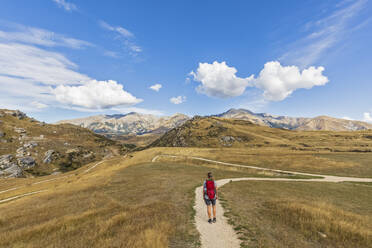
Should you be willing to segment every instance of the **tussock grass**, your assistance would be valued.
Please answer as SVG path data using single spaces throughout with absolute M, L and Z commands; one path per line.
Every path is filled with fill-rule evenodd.
M 372 247 L 372 230 L 370 229 L 372 220 L 371 216 L 363 216 L 347 211 L 346 211 L 324 202 L 308 203 L 300 203 L 289 200 L 289 201 L 266 202 L 267 206 L 278 221 L 282 222 L 298 230 L 308 239 L 314 239 L 323 243 L 328 243 L 331 245 L 341 247 L 348 247 L 352 246 L 357 247 Z
M 372 247 L 372 201 L 370 197 L 372 189 L 364 186 L 345 183 L 276 182 L 232 182 L 221 189 L 223 204 L 227 210 L 226 214 L 235 228 L 243 242 L 243 247 L 362 247 Z
M 33 190 L 37 187 L 49 189 L 45 192 L 31 197 L 27 197 L 4 204 L 0 204 L 0 247 L 175 247 L 199 247 L 199 235 L 193 223 L 194 212 L 193 208 L 194 190 L 196 186 L 201 185 L 208 171 L 212 171 L 217 178 L 249 176 L 255 176 L 250 172 L 233 171 L 217 168 L 212 168 L 198 165 L 169 162 L 148 163 L 159 150 L 154 150 L 137 152 L 125 158 L 117 157 L 107 161 L 87 173 L 82 173 L 86 167 L 68 173 L 71 177 L 36 185 L 29 184 L 39 179 L 27 179 L 28 185 L 10 194 L 17 194 Z M 19 182 L 26 183 L 24 178 Z M 2 187 L 7 184 L 3 182 Z

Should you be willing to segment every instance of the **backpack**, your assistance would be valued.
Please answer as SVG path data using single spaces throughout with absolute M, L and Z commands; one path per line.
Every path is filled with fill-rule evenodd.
M 212 180 L 206 180 L 206 193 L 209 199 L 215 199 L 215 182 Z

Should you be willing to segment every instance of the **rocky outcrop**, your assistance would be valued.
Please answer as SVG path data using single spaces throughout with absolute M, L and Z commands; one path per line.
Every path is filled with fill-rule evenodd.
M 4 155 L 0 156 L 0 177 L 19 177 L 23 175 L 22 170 L 17 164 L 13 162 L 14 157 L 10 154 L 6 154 L 8 155 Z
M 14 127 L 14 131 L 17 133 L 21 134 L 26 133 L 26 130 L 24 128 Z
M 28 169 L 33 168 L 36 164 L 35 160 L 34 158 L 30 156 L 25 156 L 27 157 L 22 157 L 17 159 L 18 163 L 19 166 L 23 169 Z
M 31 149 L 39 145 L 38 144 L 38 143 L 34 141 L 30 141 L 32 142 L 29 142 L 23 145 L 23 147 L 27 149 Z
M 27 117 L 28 116 L 24 113 L 18 110 L 8 110 L 4 111 L 5 114 L 13 116 L 19 119 L 23 119 Z
M 48 164 L 52 162 L 53 158 L 53 154 L 55 154 L 55 151 L 53 150 L 47 150 L 49 151 L 45 152 L 45 157 L 44 155 L 43 163 L 44 163 Z
M 13 157 L 11 154 L 6 154 L 8 155 L 4 155 L 0 156 L 0 169 L 3 170 L 9 168 L 11 166 Z
M 231 145 L 235 142 L 235 138 L 231 136 L 224 136 L 220 138 L 220 142 L 225 146 L 233 146 Z

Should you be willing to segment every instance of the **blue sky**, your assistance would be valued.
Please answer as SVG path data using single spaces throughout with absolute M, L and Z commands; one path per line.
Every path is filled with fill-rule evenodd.
M 212 1 L 208 0 L 200 1 L 147 1 L 143 0 L 129 1 L 37 0 L 2 0 L 0 11 L 0 108 L 20 109 L 32 116 L 48 122 L 98 114 L 137 112 L 168 115 L 179 112 L 191 115 L 209 115 L 223 112 L 230 108 L 246 108 L 254 111 L 293 116 L 310 116 L 327 115 L 368 121 L 372 121 L 372 31 L 372 3 L 366 0 L 344 1 Z

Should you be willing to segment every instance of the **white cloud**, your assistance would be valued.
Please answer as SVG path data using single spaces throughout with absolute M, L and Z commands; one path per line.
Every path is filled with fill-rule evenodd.
M 367 112 L 366 111 L 363 115 L 363 121 L 372 123 L 372 118 L 371 113 Z
M 14 31 L 8 32 L 0 30 L 0 41 L 10 43 L 8 42 L 13 42 L 29 44 L 33 44 L 37 45 L 50 47 L 57 46 L 61 46 L 78 49 L 94 45 L 86 41 L 76 39 L 42 29 L 39 28 L 29 27 L 17 24 L 18 25 L 12 24 L 8 24 Z
M 327 55 L 329 50 L 341 41 L 346 39 L 353 32 L 361 27 L 360 24 L 355 22 L 354 17 L 358 15 L 364 7 L 367 2 L 366 0 L 358 0 L 356 1 L 344 1 L 343 4 L 336 6 L 332 13 L 320 19 L 309 22 L 305 25 L 303 32 L 305 33 L 304 37 L 298 39 L 287 47 L 288 51 L 280 57 L 280 60 L 290 64 L 295 64 L 301 67 L 306 67 L 316 62 L 325 55 Z M 363 23 L 363 18 L 359 20 Z
M 32 101 L 34 102 L 30 102 L 32 103 L 30 104 L 38 109 L 43 109 L 48 107 L 49 106 L 43 103 L 41 103 L 37 101 Z
M 51 91 L 55 94 L 57 100 L 63 103 L 69 104 L 82 107 L 93 109 L 100 109 L 109 108 L 114 106 L 123 105 L 127 106 L 136 104 L 142 101 L 124 90 L 122 85 L 117 83 L 118 82 L 110 80 L 108 81 L 99 81 L 93 80 L 83 85 L 77 86 L 70 86 L 60 85 Z
M 77 10 L 77 8 L 75 4 L 67 2 L 64 0 L 53 0 L 58 6 L 59 7 L 65 9 L 65 10 L 70 12 L 74 10 Z
M 259 76 L 255 81 L 255 86 L 263 90 L 263 95 L 265 99 L 272 101 L 279 101 L 283 100 L 290 95 L 294 91 L 301 88 L 308 89 L 312 88 L 314 86 L 320 86 L 324 85 L 328 82 L 328 78 L 322 74 L 325 69 L 322 67 L 310 67 L 301 71 L 299 69 L 297 66 L 282 66 L 278 61 L 273 61 L 265 64 L 264 69 L 260 72 Z
M 224 98 L 234 97 L 242 95 L 245 91 L 247 87 L 255 87 L 263 90 L 263 96 L 265 100 L 274 101 L 280 101 L 286 98 L 296 90 L 301 88 L 308 89 L 312 88 L 314 86 L 320 86 L 325 84 L 328 82 L 328 78 L 322 74 L 325 68 L 321 67 L 310 67 L 301 71 L 297 66 L 282 66 L 278 61 L 273 61 L 265 64 L 258 77 L 256 78 L 252 75 L 246 78 L 240 78 L 236 76 L 237 70 L 233 67 L 227 66 L 225 62 L 213 62 L 212 64 L 204 63 L 200 63 L 196 73 L 192 71 L 190 74 L 194 77 L 194 80 L 202 83 L 195 89 L 199 92 L 213 97 Z
M 111 51 L 106 51 L 108 50 L 104 51 L 104 55 L 108 57 L 116 58 L 120 58 L 119 57 L 118 53 Z
M 347 116 L 343 116 L 345 117 L 340 118 L 346 120 L 351 120 L 349 121 L 353 120 L 355 120 Z
M 250 83 L 253 79 L 253 75 L 249 77 L 245 78 L 240 78 L 236 76 L 237 71 L 234 67 L 230 67 L 224 62 L 220 63 L 216 61 L 211 64 L 205 63 L 199 63 L 199 67 L 197 68 L 196 72 L 192 71 L 189 75 L 193 76 L 194 80 L 202 83 L 195 89 L 200 93 L 205 94 L 212 97 L 224 98 L 235 97 L 243 94 L 246 88 Z
M 102 28 L 115 33 L 117 35 L 116 39 L 122 40 L 121 41 L 125 48 L 129 50 L 129 52 L 133 55 L 135 55 L 141 52 L 142 52 L 142 48 L 140 46 L 136 45 L 134 41 L 132 40 L 135 38 L 134 34 L 127 29 L 123 27 L 119 26 L 113 26 L 103 21 L 99 21 L 99 24 Z
M 180 104 L 186 101 L 186 96 L 177 96 L 179 97 L 174 97 L 170 98 L 170 102 L 174 104 Z
M 44 108 L 49 107 L 61 107 L 106 108 L 110 106 L 121 105 L 127 106 L 135 104 L 141 101 L 129 93 L 123 90 L 122 86 L 112 81 L 98 82 L 86 75 L 78 72 L 78 66 L 60 53 L 51 51 L 50 47 L 61 46 L 65 46 L 71 48 L 80 48 L 85 43 L 72 38 L 56 35 L 49 31 L 12 24 L 11 26 L 18 30 L 17 32 L 8 32 L 0 31 L 0 97 L 2 106 L 13 107 L 29 111 L 39 111 Z M 82 103 L 73 94 L 82 94 Z M 98 98 L 95 104 L 91 98 L 95 96 Z M 48 46 L 47 50 L 39 46 Z M 71 96 L 71 101 L 65 98 Z M 102 99 L 105 96 L 108 100 Z M 76 106 L 68 106 L 72 104 Z
M 162 85 L 160 84 L 156 84 L 149 87 L 149 89 L 151 89 L 157 92 L 162 88 Z
M 132 33 L 128 30 L 124 28 L 119 26 L 115 27 L 103 21 L 100 21 L 99 23 L 101 27 L 107 30 L 112 31 L 113 31 L 124 37 L 129 38 L 134 37 L 133 33 Z
M 72 62 L 60 53 L 52 52 L 32 46 L 13 43 L 7 44 L 0 44 L 0 75 L 11 77 L 17 77 L 27 79 L 34 82 L 52 85 L 63 84 L 75 84 L 90 80 L 88 76 L 77 72 L 73 69 L 77 69 L 77 65 Z

